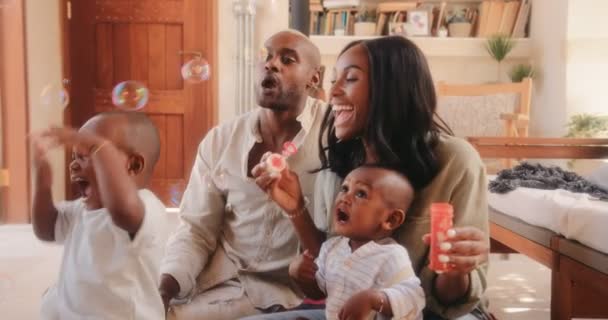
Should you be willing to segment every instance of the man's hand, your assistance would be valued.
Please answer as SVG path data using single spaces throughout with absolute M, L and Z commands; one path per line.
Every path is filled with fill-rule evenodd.
M 162 299 L 165 310 L 165 314 L 167 313 L 171 299 L 175 298 L 178 294 L 180 290 L 179 284 L 176 279 L 172 276 L 168 274 L 162 274 L 161 277 L 159 289 L 159 293 Z
M 257 185 L 265 192 L 269 195 L 271 199 L 275 202 L 287 213 L 292 213 L 302 208 L 304 204 L 304 197 L 303 197 L 299 180 L 298 175 L 294 172 L 286 168 L 280 173 L 272 173 L 267 169 L 266 160 L 272 153 L 268 152 L 263 155 L 259 164 L 252 169 L 252 175 L 255 179 Z

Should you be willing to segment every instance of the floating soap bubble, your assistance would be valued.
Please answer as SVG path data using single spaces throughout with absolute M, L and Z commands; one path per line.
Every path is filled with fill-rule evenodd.
M 59 108 L 62 110 L 67 107 L 70 101 L 69 93 L 63 84 L 56 83 L 52 83 L 45 86 L 42 90 L 40 94 L 40 101 L 42 105 L 47 108 Z
M 184 80 L 191 83 L 197 83 L 208 80 L 210 77 L 210 66 L 208 62 L 204 59 L 200 57 L 196 57 L 183 65 L 181 69 L 181 73 Z
M 180 186 L 174 185 L 170 188 L 170 197 L 171 205 L 173 205 L 175 207 L 179 207 L 181 202 L 182 194 L 182 192 L 179 187 Z
M 262 63 L 265 62 L 268 56 L 268 49 L 265 47 L 261 47 L 259 51 L 258 52 L 257 57 L 257 61 Z
M 113 88 L 112 93 L 112 101 L 115 106 L 121 109 L 126 110 L 139 110 L 145 106 L 149 99 L 149 91 L 141 82 L 130 80 L 119 83 Z

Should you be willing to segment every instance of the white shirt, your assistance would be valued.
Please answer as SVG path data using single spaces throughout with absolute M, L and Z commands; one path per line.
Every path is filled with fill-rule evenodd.
M 319 256 L 315 261 L 318 267 L 316 275 L 317 283 L 320 289 L 327 294 L 326 305 L 326 319 L 331 320 L 338 319 L 338 315 L 342 307 L 352 296 L 361 291 L 369 289 L 377 289 L 385 293 L 388 299 L 395 319 L 422 319 L 422 314 L 425 304 L 425 296 L 419 280 L 414 273 L 407 251 L 390 237 L 377 242 L 371 241 L 352 252 L 349 243 L 349 239 L 345 237 L 334 237 L 323 243 Z M 369 319 L 373 319 L 375 312 L 371 312 Z M 384 316 L 377 314 L 380 318 Z
M 141 226 L 133 240 L 126 231 L 115 225 L 107 209 L 87 210 L 82 199 L 59 203 L 57 207 L 59 213 L 55 224 L 55 241 L 64 244 L 64 252 L 58 282 L 55 287 L 51 288 L 43 297 L 41 315 L 43 319 L 164 319 L 164 308 L 158 291 L 159 267 L 163 252 L 165 237 L 165 207 L 155 195 L 148 190 L 140 190 L 139 195 L 145 206 L 145 215 Z
M 180 285 L 179 298 L 191 298 L 200 292 L 231 279 L 238 279 L 254 307 L 263 308 L 278 304 L 288 308 L 298 305 L 301 301 L 301 296 L 288 274 L 288 266 L 298 252 L 299 243 L 290 219 L 284 216 L 282 211 L 256 184 L 248 175 L 248 156 L 254 144 L 263 141 L 258 129 L 261 109 L 257 108 L 229 122 L 213 128 L 201 142 L 189 182 L 180 206 L 180 225 L 168 244 L 160 272 L 172 275 Z M 297 147 L 297 152 L 286 159 L 290 169 L 298 174 L 304 196 L 313 199 L 313 188 L 317 174 L 309 172 L 320 167 L 318 141 L 322 119 L 327 109 L 326 104 L 310 97 L 298 119 L 302 128 L 292 141 Z M 236 297 L 218 297 L 226 301 Z

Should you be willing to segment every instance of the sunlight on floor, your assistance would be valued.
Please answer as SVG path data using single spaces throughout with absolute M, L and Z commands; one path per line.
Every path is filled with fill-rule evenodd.
M 550 320 L 550 293 L 551 273 L 548 268 L 522 255 L 516 254 L 505 255 L 497 254 L 491 254 L 487 294 L 490 301 L 490 311 L 500 320 Z

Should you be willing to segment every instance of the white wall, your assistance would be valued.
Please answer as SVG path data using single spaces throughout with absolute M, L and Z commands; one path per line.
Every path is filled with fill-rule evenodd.
M 567 32 L 568 8 L 568 0 L 533 0 L 531 19 L 531 38 L 533 42 L 533 62 L 538 71 L 534 84 L 534 92 L 532 101 L 530 134 L 536 136 L 563 136 L 566 132 L 565 125 L 567 121 L 566 90 L 566 51 L 565 36 Z
M 52 83 L 60 85 L 62 78 L 62 64 L 59 16 L 59 0 L 27 0 L 25 17 L 26 31 L 27 77 L 28 87 L 29 127 L 32 132 L 47 128 L 52 125 L 61 125 L 63 121 L 63 109 L 56 106 L 42 106 L 40 102 L 40 95 L 44 87 Z M 49 156 L 53 172 L 53 194 L 56 199 L 65 199 L 65 177 L 66 164 L 63 149 L 56 149 Z
M 235 97 L 236 73 L 235 65 L 236 55 L 236 39 L 235 35 L 236 27 L 236 19 L 232 11 L 233 1 L 225 0 L 218 1 L 219 33 L 218 37 L 219 41 L 218 56 L 219 56 L 218 69 L 214 74 L 219 77 L 219 96 L 218 100 L 219 112 L 219 122 L 223 122 L 231 119 L 236 115 Z M 255 35 L 253 49 L 256 50 L 262 47 L 264 40 L 273 34 L 281 30 L 288 28 L 288 0 L 256 0 Z
M 608 91 L 606 87 L 606 76 L 608 72 L 608 21 L 605 16 L 608 11 L 608 0 L 571 0 L 568 10 L 567 51 L 566 63 L 567 81 L 567 115 L 579 113 L 608 114 Z

